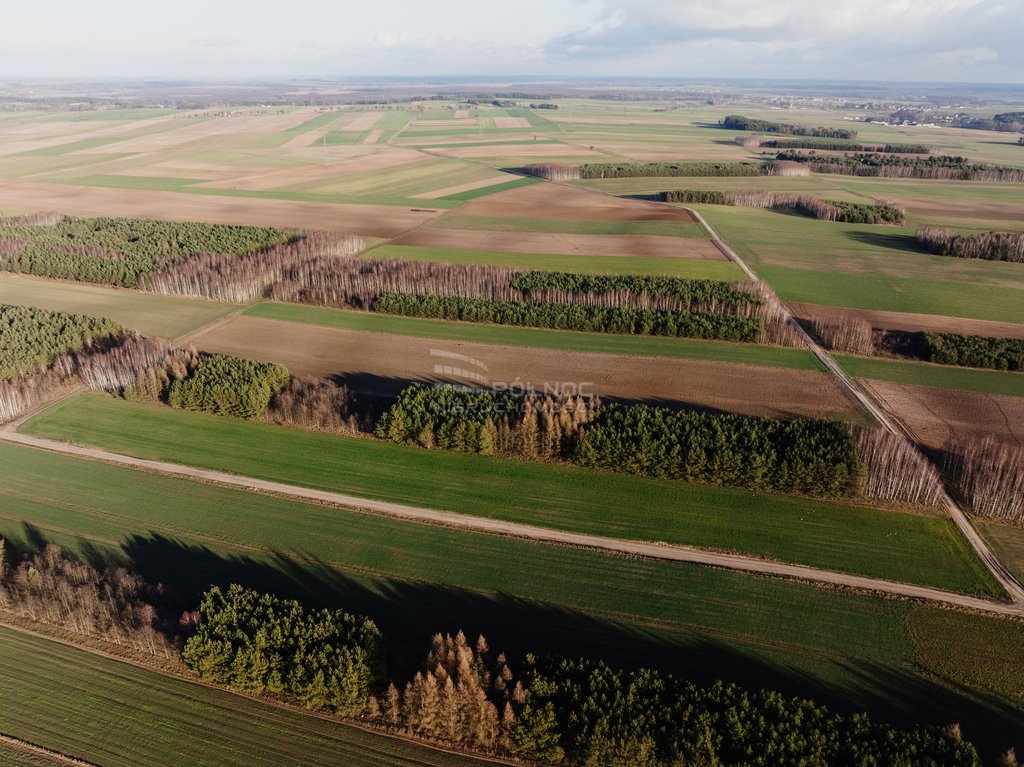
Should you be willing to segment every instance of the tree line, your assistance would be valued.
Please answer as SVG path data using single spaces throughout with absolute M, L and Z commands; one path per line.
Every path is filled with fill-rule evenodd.
M 1020 263 L 1024 263 L 1024 232 L 997 232 L 993 231 L 974 234 L 961 234 L 949 229 L 925 228 L 917 231 L 915 239 L 917 245 L 927 252 L 938 255 Z
M 523 453 L 503 448 L 502 429 L 515 433 L 530 416 L 532 433 L 545 435 L 546 449 L 527 456 L 561 458 L 581 466 L 684 481 L 827 496 L 849 496 L 861 493 L 866 471 L 850 426 L 841 422 L 821 420 L 779 420 L 735 415 L 673 410 L 645 405 L 602 404 L 573 398 L 547 399 L 548 409 L 536 406 L 538 395 L 494 391 L 455 386 L 430 387 L 416 384 L 404 390 L 377 423 L 376 436 L 396 442 L 474 453 Z M 535 414 L 540 414 L 544 425 L 537 424 Z
M 722 680 L 702 687 L 646 667 L 625 672 L 596 659 L 525 656 L 520 679 L 502 653 L 493 653 L 483 636 L 471 645 L 463 633 L 434 636 L 422 668 L 401 688 L 388 677 L 384 656 L 384 637 L 370 618 L 335 609 L 311 609 L 300 603 L 233 584 L 224 589 L 213 586 L 202 595 L 198 609 L 174 621 L 161 618 L 154 604 L 163 605 L 161 589 L 124 570 L 102 570 L 64 558 L 54 545 L 8 571 L 5 546 L 0 540 L 0 611 L 181 661 L 199 679 L 353 718 L 378 729 L 481 755 L 515 757 L 550 765 L 619 765 L 633 767 L 668 767 L 679 764 L 772 766 L 893 764 L 980 767 L 978 755 L 956 728 L 920 727 L 896 728 L 870 721 L 866 714 L 839 715 L 814 702 L 768 690 L 750 691 Z
M 1024 182 L 1024 170 L 1012 167 L 970 162 L 967 158 L 958 156 L 936 155 L 925 157 L 904 157 L 889 155 L 859 153 L 848 155 L 822 155 L 785 150 L 776 155 L 776 161 L 806 164 L 814 173 L 830 173 L 860 176 L 952 180 L 969 180 L 1020 183 Z
M 654 162 L 623 162 L 589 163 L 580 166 L 580 178 L 588 179 L 651 177 L 745 177 L 759 176 L 765 173 L 764 163 L 700 161 L 685 162 L 675 161 L 656 161 Z
M 844 139 L 853 140 L 857 138 L 858 130 L 836 128 L 821 126 L 810 126 L 771 121 L 737 115 L 728 115 L 718 122 L 720 126 L 727 129 L 765 133 L 776 133 L 787 135 Z
M 0 250 L 0 268 L 10 271 L 126 287 L 140 287 L 145 278 L 181 260 L 203 253 L 213 252 L 238 256 L 264 250 L 292 240 L 296 235 L 268 227 L 233 226 L 192 222 L 176 222 L 122 218 L 82 218 L 62 216 L 58 220 L 35 223 L 17 219 L 0 220 L 0 241 L 19 244 L 17 248 Z
M 796 210 L 821 220 L 844 223 L 865 224 L 900 224 L 904 221 L 905 209 L 895 202 L 858 203 L 836 200 L 825 200 L 804 194 L 766 191 L 758 190 L 740 191 L 672 190 L 659 193 L 661 201 L 673 203 L 695 203 L 729 205 L 764 208 Z
M 923 359 L 933 363 L 968 367 L 1010 371 L 1024 371 L 1024 340 L 946 333 L 925 332 L 920 334 Z
M 763 318 L 699 312 L 673 311 L 563 304 L 538 304 L 526 302 L 463 298 L 458 297 L 399 293 L 386 293 L 377 298 L 376 312 L 415 317 L 491 323 L 502 325 L 563 329 L 591 332 L 681 337 L 749 342 L 756 342 L 766 328 Z
M 845 140 L 832 140 L 824 138 L 778 138 L 743 136 L 736 139 L 737 143 L 748 148 L 762 147 L 776 149 L 811 149 L 819 151 L 844 151 L 895 154 L 931 154 L 936 150 L 933 145 L 904 143 L 868 144 Z
M 109 319 L 31 307 L 0 304 L 0 380 L 14 378 L 24 373 L 35 371 L 48 366 L 58 357 L 120 336 L 126 330 L 119 324 Z

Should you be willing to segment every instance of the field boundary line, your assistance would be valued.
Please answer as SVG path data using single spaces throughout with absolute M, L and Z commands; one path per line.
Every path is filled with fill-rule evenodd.
M 29 753 L 51 761 L 75 767 L 100 767 L 95 763 L 91 762 L 59 752 L 0 732 L 0 744 L 6 745 L 16 750 Z
M 726 553 L 680 545 L 611 538 L 422 507 L 418 507 L 265 480 L 219 471 L 139 458 L 99 449 L 45 439 L 7 430 L 0 432 L 0 439 L 10 443 L 187 479 L 207 481 L 252 492 L 264 492 L 295 499 L 331 504 L 355 510 L 363 510 L 391 518 L 525 540 L 725 569 L 929 601 L 1001 615 L 1024 617 L 1024 605 L 999 601 L 928 587 L 762 559 L 749 555 Z

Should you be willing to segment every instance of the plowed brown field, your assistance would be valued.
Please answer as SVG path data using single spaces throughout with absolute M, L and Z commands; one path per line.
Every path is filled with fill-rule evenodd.
M 339 375 L 358 392 L 391 395 L 412 381 L 445 381 L 477 385 L 525 383 L 537 388 L 586 384 L 586 391 L 613 398 L 677 403 L 751 415 L 782 417 L 850 416 L 853 410 L 837 383 L 825 373 L 797 371 L 713 362 L 587 353 L 447 341 L 319 327 L 243 316 L 231 318 L 189 338 L 197 349 L 283 363 L 295 374 L 316 376 Z M 460 370 L 480 376 L 483 380 L 453 371 Z

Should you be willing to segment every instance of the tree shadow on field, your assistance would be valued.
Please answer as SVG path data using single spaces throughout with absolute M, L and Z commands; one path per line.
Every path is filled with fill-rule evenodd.
M 855 241 L 878 248 L 890 250 L 896 250 L 906 253 L 923 253 L 924 251 L 918 246 L 914 235 L 857 230 L 847 232 L 846 236 Z
M 122 566 L 167 587 L 168 600 L 162 609 L 172 622 L 182 611 L 195 609 L 201 594 L 212 585 L 224 587 L 233 583 L 298 600 L 312 607 L 331 607 L 369 616 L 379 625 L 386 639 L 390 675 L 400 686 L 420 668 L 434 634 L 464 631 L 471 640 L 482 633 L 495 651 L 505 651 L 515 670 L 526 653 L 600 659 L 620 668 L 652 667 L 704 685 L 722 678 L 752 690 L 772 689 L 825 704 L 838 713 L 869 711 L 874 721 L 905 725 L 961 723 L 965 735 L 992 761 L 1012 745 L 1024 752 L 1024 710 L 1009 700 L 935 679 L 908 667 L 811 652 L 802 647 L 776 646 L 763 636 L 755 644 L 719 638 L 697 628 L 599 616 L 506 593 L 485 592 L 340 568 L 310 557 L 278 551 L 262 556 L 222 553 L 203 546 L 151 533 L 131 536 L 122 545 L 108 547 L 81 540 L 70 553 L 98 567 Z M 45 533 L 25 523 L 24 538 L 11 549 L 24 555 L 47 545 Z M 458 559 L 452 556 L 452 567 L 458 569 Z

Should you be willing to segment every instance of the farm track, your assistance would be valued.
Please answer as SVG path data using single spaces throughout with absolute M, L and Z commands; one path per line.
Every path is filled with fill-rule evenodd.
M 38 438 L 16 432 L 9 425 L 0 432 L 0 439 L 10 443 L 161 474 L 302 500 L 323 503 L 408 521 L 550 544 L 562 545 L 616 554 L 728 569 L 755 574 L 940 603 L 998 615 L 1024 617 L 1024 605 L 996 601 L 938 589 L 784 563 L 684 546 L 575 533 L 439 510 L 374 500 L 165 462 L 137 458 L 103 450 Z
M 788 315 L 788 320 L 808 347 L 823 364 L 878 423 L 889 432 L 906 438 L 914 444 L 920 444 L 916 435 L 893 414 L 889 412 L 835 362 L 829 353 L 808 334 L 787 306 L 783 303 Z M 1002 563 L 974 527 L 962 507 L 942 488 L 942 501 L 955 525 L 1015 604 L 1024 612 L 1024 586 Z M 691 209 L 691 213 L 706 228 L 714 243 L 730 260 L 734 261 L 751 279 L 758 280 L 757 275 L 718 235 L 699 213 Z

